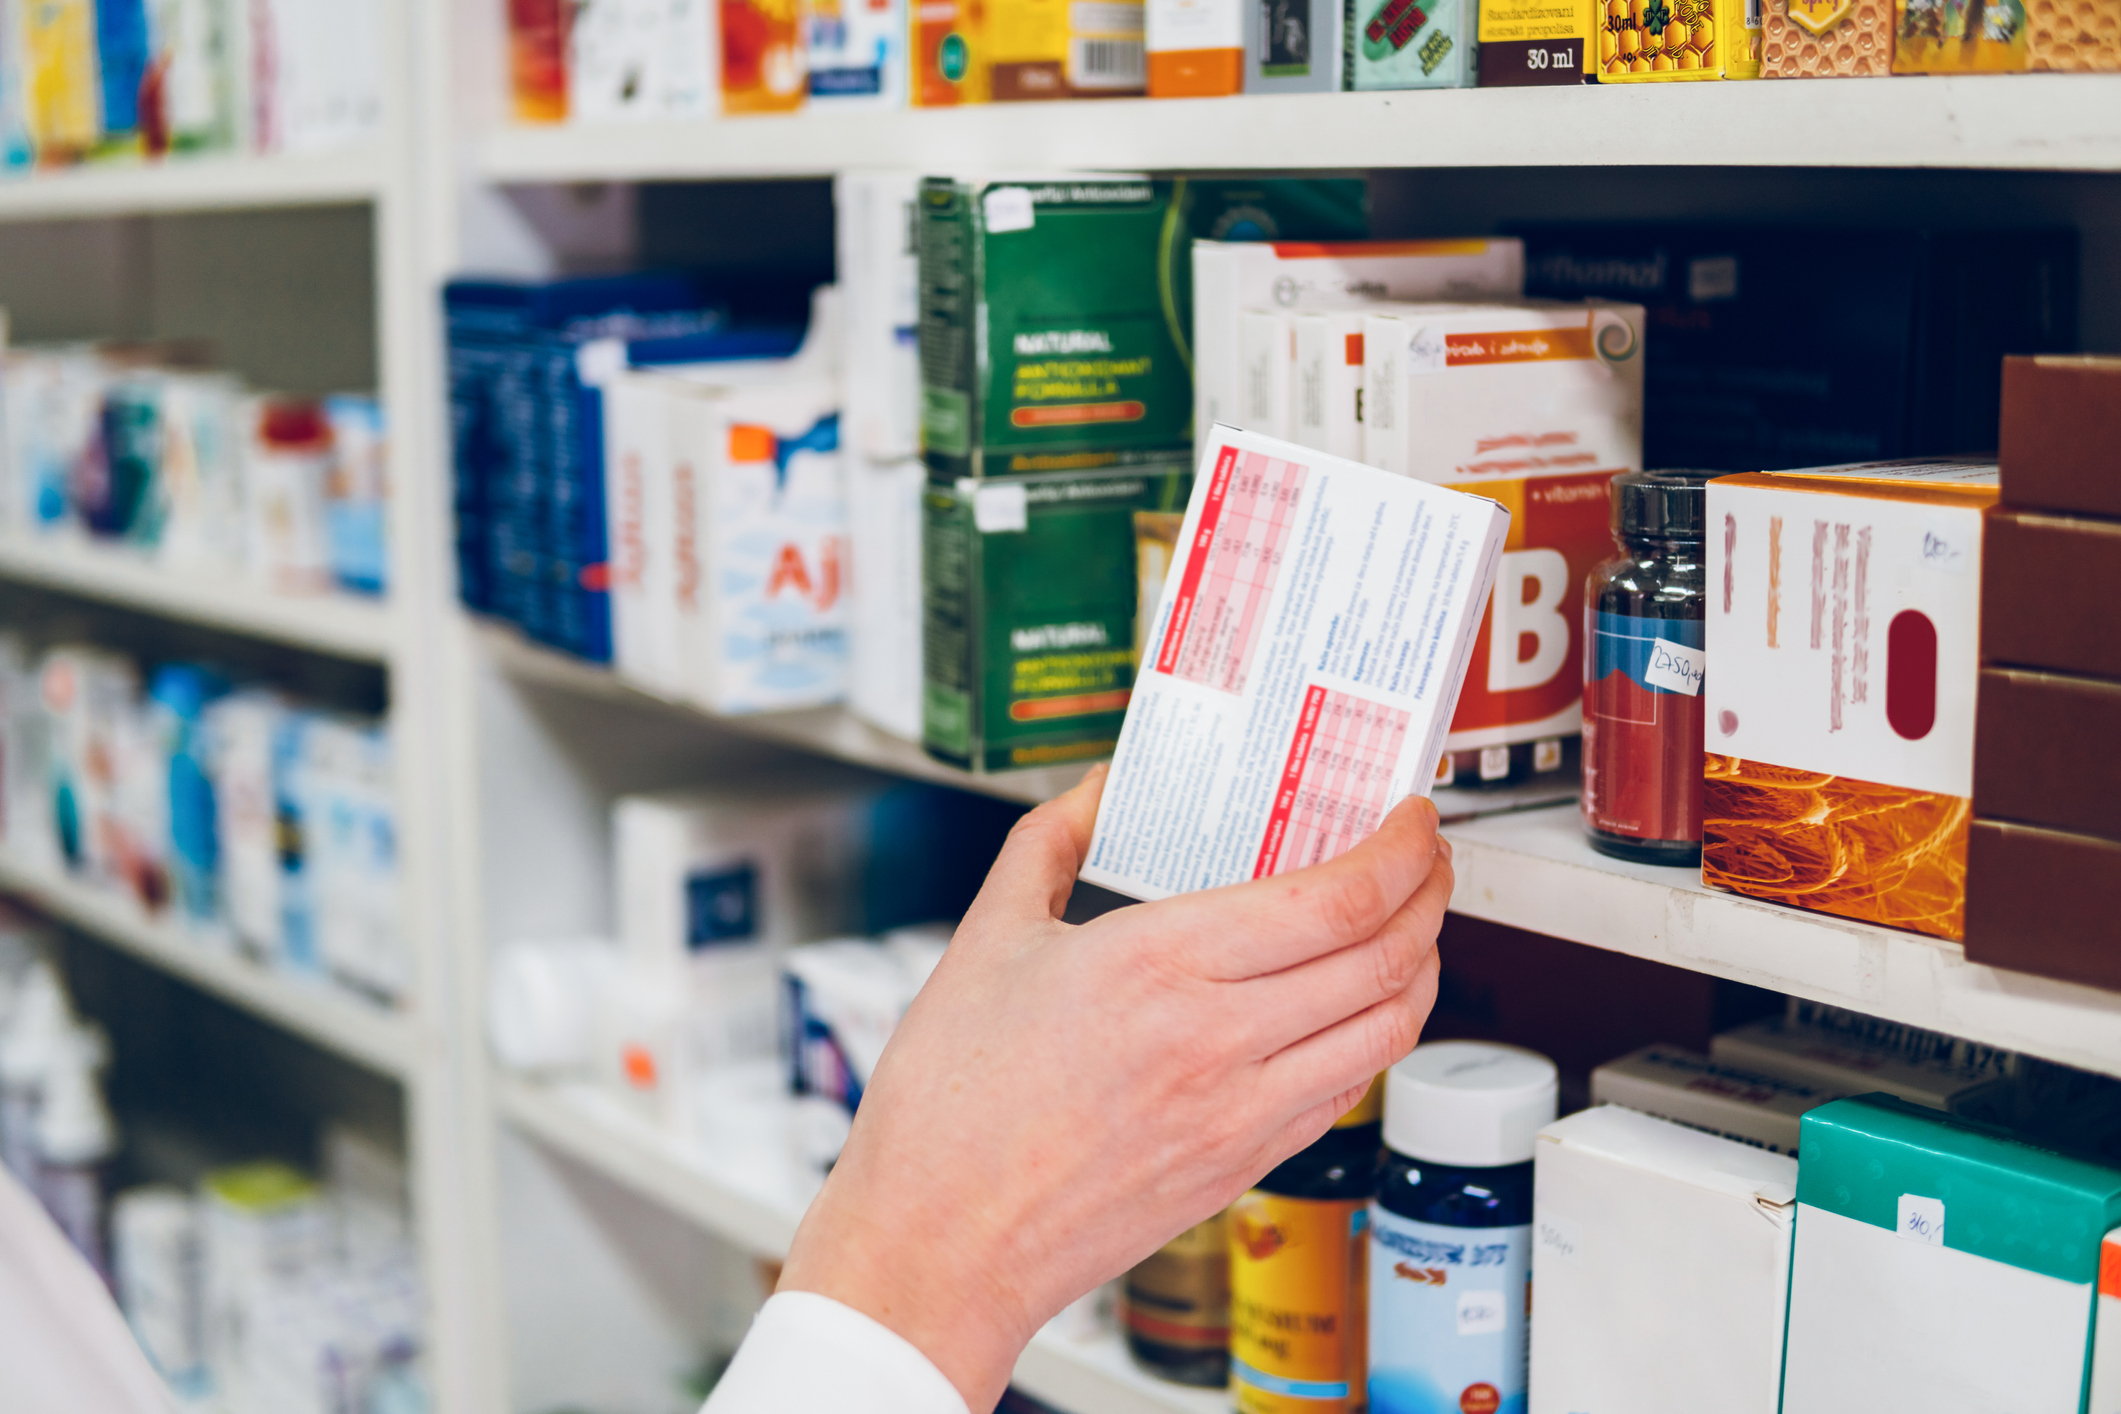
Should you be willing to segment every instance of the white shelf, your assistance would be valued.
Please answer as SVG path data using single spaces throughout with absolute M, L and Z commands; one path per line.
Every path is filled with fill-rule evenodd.
M 937 170 L 1063 168 L 1309 170 L 1410 166 L 1774 166 L 2121 171 L 2121 75 L 2041 74 L 1447 90 L 986 105 L 966 108 L 745 117 L 695 121 L 502 127 L 479 150 L 484 177 L 502 183 L 820 175 L 860 167 L 919 167 Z
M 353 203 L 373 199 L 382 183 L 383 162 L 378 148 L 365 146 L 321 154 L 256 156 L 217 155 L 175 156 L 156 161 L 98 164 L 42 171 L 0 182 L 0 222 L 183 211 L 276 208 Z
M 2121 994 L 1968 963 L 1959 944 L 1768 904 L 1703 888 L 1696 869 L 1630 864 L 1595 853 L 1584 841 L 1575 810 L 1549 808 L 1451 825 L 1457 885 L 1450 907 L 1457 912 L 1905 1022 L 2113 1075 L 2121 1075 Z
M 767 1173 L 764 1163 L 747 1167 L 670 1134 L 629 1113 L 599 1089 L 583 1083 L 541 1084 L 499 1075 L 495 1090 L 501 1113 L 527 1136 L 666 1208 L 747 1253 L 776 1260 L 784 1256 L 809 1199 L 787 1175 Z M 1134 1368 L 1115 1332 L 1081 1341 L 1043 1330 L 1019 1359 L 1013 1382 L 1028 1394 L 1080 1414 L 1226 1414 L 1229 1402 L 1222 1394 L 1170 1385 Z
M 246 959 L 193 938 L 173 924 L 150 918 L 132 901 L 70 879 L 51 877 L 0 855 L 0 890 L 22 897 L 53 918 L 93 936 L 284 1029 L 382 1074 L 410 1079 L 415 1068 L 415 1034 L 411 1018 L 318 983 L 310 983 L 270 971 Z
M 301 596 L 279 595 L 253 583 L 180 574 L 165 570 L 121 549 L 59 538 L 41 540 L 12 535 L 0 538 L 0 577 L 153 614 L 344 658 L 387 662 L 393 642 L 393 621 L 386 601 L 338 593 Z

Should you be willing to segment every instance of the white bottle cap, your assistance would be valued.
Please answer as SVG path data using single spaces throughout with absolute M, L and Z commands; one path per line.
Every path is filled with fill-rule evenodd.
M 1420 1045 L 1387 1072 L 1382 1137 L 1387 1148 L 1417 1160 L 1460 1167 L 1495 1167 L 1531 1161 L 1537 1132 L 1557 1118 L 1557 1069 L 1549 1059 L 1522 1048 L 1481 1042 L 1449 1041 Z

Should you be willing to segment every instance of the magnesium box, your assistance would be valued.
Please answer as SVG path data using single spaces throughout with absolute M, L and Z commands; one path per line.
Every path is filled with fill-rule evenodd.
M 1868 1414 L 1881 1409 L 1919 1409 L 1944 1414 L 2077 1414 L 2086 1400 L 2101 1239 L 2121 1221 L 2121 1172 L 2052 1153 L 1883 1095 L 1840 1100 L 1805 1117 L 1783 1383 L 1783 1408 L 1808 1414 Z
M 1476 3 L 1472 0 L 1358 0 L 1351 12 L 1349 42 L 1350 87 L 1358 90 L 1469 87 L 1477 83 Z
M 1136 676 L 1136 511 L 1174 509 L 1184 500 L 1186 475 L 1181 464 L 1110 471 L 930 485 L 923 502 L 924 664 L 923 741 L 931 755 L 979 770 L 1047 765 L 1108 755 L 1115 744 Z
M 1706 684 L 1703 882 L 1764 900 L 1956 940 L 1962 935 L 1967 827 L 1971 812 L 1983 512 L 1996 498 L 1995 467 L 1983 462 L 1896 462 L 1725 477 L 1709 483 L 1707 644 L 1716 668 Z
M 1592 13 L 1596 33 L 1595 76 L 1600 83 L 1618 83 L 1759 78 L 1761 70 L 1761 0 L 1593 0 Z
M 1241 93 L 1244 75 L 1244 0 L 1149 0 L 1145 7 L 1148 95 L 1157 98 L 1221 96 Z
M 1333 857 L 1370 835 L 1394 803 L 1429 788 L 1510 516 L 1501 505 L 1220 426 L 1207 443 L 1104 795 L 1083 879 L 1134 897 L 1152 898 L 1286 872 Z
M 1583 84 L 1591 81 L 1594 22 L 1598 18 L 1590 5 L 1551 5 L 1539 0 L 1483 0 L 1478 6 L 1478 84 L 1483 87 Z
M 1145 93 L 1144 6 L 1135 0 L 986 0 L 988 53 L 991 70 L 991 102 L 1139 96 Z
M 2001 494 L 2004 505 L 2062 513 L 2121 517 L 2121 477 L 2114 468 L 2115 447 L 2121 446 L 2121 357 L 2019 357 L 2004 359 L 2000 424 Z
M 1790 1237 L 1799 1177 L 1797 1161 L 1609 1104 L 1572 1115 L 1542 1130 L 1535 1145 L 1533 1263 L 1539 1318 L 1531 1323 L 1529 1414 L 1777 1414 Z
M 1894 19 L 1892 0 L 1764 0 L 1762 72 L 1764 77 L 1884 76 L 1892 70 Z
M 2121 844 L 2109 839 L 2007 821 L 1974 819 L 1967 848 L 1965 947 L 1968 961 L 2121 991 L 2121 945 L 2115 944 L 2114 920 L 2121 915 Z
M 1719 1065 L 1793 1079 L 1836 1095 L 1879 1091 L 1909 1102 L 1987 1122 L 2008 1123 L 2013 1117 L 2014 1083 L 1998 1053 L 1958 1056 L 1933 1053 L 1925 1056 L 1909 1055 L 1907 1048 L 1866 1042 L 1858 1037 L 1773 1016 L 1717 1035 L 1711 1042 L 1711 1058 Z
M 1984 658 L 1991 663 L 2121 679 L 2121 635 L 2113 632 L 2112 606 L 2121 602 L 2121 521 L 1997 507 L 1985 522 L 1981 590 L 1981 637 Z
M 2121 841 L 2121 728 L 2121 682 L 1991 666 L 1982 670 L 1977 701 L 1973 801 L 1976 816 L 2032 824 Z
M 1645 393 L 1646 465 L 1737 472 L 1981 450 L 1997 446 L 1998 370 L 2004 353 L 2070 351 L 2076 344 L 2077 237 L 2074 231 L 2030 229 L 1968 231 L 1702 226 L 1633 223 L 1526 228 L 1526 294 L 1549 298 L 1604 297 L 1641 302 L 1649 312 Z
M 1612 552 L 1608 484 L 1612 475 L 1642 466 L 1643 313 L 1638 305 L 1536 303 L 1410 306 L 1381 310 L 1365 321 L 1364 460 L 1388 471 L 1496 498 L 1512 510 L 1510 533 L 1447 746 L 1453 753 L 1573 735 L 1580 729 L 1584 645 L 1579 596 L 1590 569 Z
M 1689 1050 L 1664 1044 L 1654 1044 L 1598 1067 L 1591 1076 L 1592 1103 L 1619 1105 L 1779 1154 L 1796 1155 L 1801 1115 L 1836 1096 L 1841 1092 L 1770 1074 L 1722 1065 Z
M 1353 310 L 1381 300 L 1516 298 L 1524 284 L 1523 244 L 1511 237 L 1428 241 L 1236 242 L 1197 240 L 1192 246 L 1193 340 L 1196 386 L 1192 436 L 1203 444 L 1213 423 L 1235 421 L 1241 385 L 1239 347 L 1241 322 L 1249 311 L 1271 311 L 1289 314 Z M 1306 443 L 1354 460 L 1361 452 Z M 1350 417 L 1357 383 L 1346 387 Z M 1360 326 L 1340 331 L 1360 341 Z
M 1342 0 L 1244 0 L 1244 93 L 1269 93 L 1337 91 L 1347 88 L 1347 67 Z

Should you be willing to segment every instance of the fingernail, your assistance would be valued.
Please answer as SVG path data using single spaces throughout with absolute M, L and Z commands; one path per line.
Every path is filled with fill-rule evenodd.
M 1451 861 L 1453 854 L 1452 846 L 1448 839 L 1439 834 L 1435 838 L 1435 853 L 1440 856 L 1447 862 Z

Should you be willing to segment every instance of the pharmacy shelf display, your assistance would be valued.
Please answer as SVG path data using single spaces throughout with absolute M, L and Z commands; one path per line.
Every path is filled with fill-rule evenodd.
M 35 905 L 42 912 L 334 1053 L 389 1077 L 405 1079 L 415 1062 L 414 1030 L 408 1017 L 352 995 L 276 973 L 233 952 L 192 937 L 173 924 L 150 917 L 126 897 L 98 890 L 68 878 L 46 875 L 0 855 L 0 888 Z
M 256 584 L 233 579 L 192 576 L 160 568 L 122 550 L 78 541 L 9 535 L 0 538 L 0 579 L 59 591 L 221 631 L 357 661 L 387 662 L 393 642 L 393 624 L 386 601 L 339 593 L 298 596 L 274 593 Z
M 509 1078 L 497 1087 L 499 1106 L 510 1122 L 540 1143 L 634 1191 L 754 1256 L 777 1260 L 784 1256 L 809 1199 L 773 1155 L 742 1153 L 684 1141 L 632 1115 L 597 1088 L 581 1083 L 541 1083 Z M 1114 1332 L 1083 1341 L 1049 1328 L 1037 1335 L 1017 1363 L 1013 1383 L 1023 1391 L 1063 1409 L 1108 1414 L 1225 1414 L 1227 1396 L 1159 1381 L 1134 1367 Z
M 920 167 L 937 170 L 1079 168 L 1172 170 L 1631 165 L 1818 166 L 2111 171 L 2121 167 L 2121 75 L 2066 74 L 1611 86 L 1574 86 L 1253 96 L 1238 98 L 1001 104 L 949 109 L 746 117 L 709 121 L 497 127 L 478 149 L 485 179 L 502 183 L 817 175 L 861 167 Z M 1627 141 L 1622 135 L 1658 132 L 1714 135 L 1702 141 Z
M 151 162 L 99 164 L 48 171 L 0 181 L 0 222 L 340 204 L 369 201 L 381 191 L 386 163 L 379 147 L 363 146 L 328 153 L 178 157 Z

